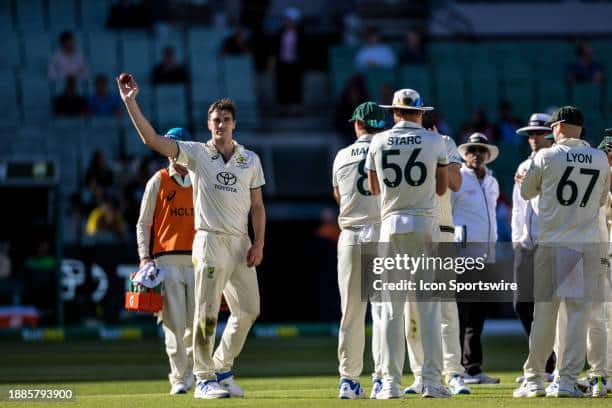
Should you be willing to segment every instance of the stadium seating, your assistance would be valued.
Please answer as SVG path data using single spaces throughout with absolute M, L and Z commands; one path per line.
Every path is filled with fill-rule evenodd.
M 186 91 L 184 85 L 159 85 L 154 87 L 153 91 L 154 95 L 154 119 L 161 128 L 174 127 L 187 123 Z
M 56 31 L 69 29 L 73 30 L 78 27 L 77 11 L 78 11 L 76 0 L 53 0 L 51 7 L 49 7 L 49 28 Z
M 528 117 L 530 113 L 534 111 L 535 107 L 535 91 L 532 83 L 533 79 L 532 66 L 524 61 L 519 61 L 513 58 L 510 58 L 503 61 L 502 90 L 502 94 L 505 99 L 512 102 L 514 109 L 514 114 L 520 117 Z
M 257 121 L 258 115 L 255 90 L 255 77 L 252 59 L 250 56 L 242 56 L 238 57 L 224 57 L 221 61 L 223 69 L 223 86 L 222 90 L 223 96 L 229 96 L 235 101 L 240 117 L 241 124 L 252 125 Z
M 397 77 L 395 69 L 377 68 L 375 69 L 369 69 L 366 74 L 366 82 L 367 90 L 371 100 L 375 101 L 378 103 L 383 103 L 382 97 L 383 87 L 390 87 L 391 94 L 397 87 Z
M 44 0 L 31 0 L 27 1 L 15 1 L 17 24 L 19 31 L 25 34 L 32 32 L 39 32 L 46 27 L 44 4 Z
M 81 14 L 82 18 L 81 25 L 89 31 L 95 31 L 93 32 L 101 31 L 104 29 L 107 16 L 111 4 L 113 0 L 96 0 L 94 1 L 81 1 Z
M 51 49 L 52 40 L 48 33 L 37 31 L 28 32 L 23 35 L 23 50 L 25 58 L 24 64 L 25 64 L 28 70 L 36 71 L 42 74 L 47 75 L 48 64 L 52 53 Z
M 35 72 L 21 71 L 19 81 L 22 99 L 23 116 L 26 123 L 32 123 L 43 124 L 51 115 L 51 97 L 50 84 L 45 76 L 40 75 L 36 70 Z
M 439 64 L 434 71 L 435 89 L 435 96 L 434 103 L 436 107 L 444 113 L 450 125 L 454 129 L 458 129 L 461 123 L 466 119 L 469 114 L 464 77 L 462 67 L 451 65 Z
M 136 31 L 125 31 L 120 33 L 120 63 L 121 71 L 129 72 L 133 74 L 137 80 L 140 79 L 140 82 L 145 82 L 150 75 L 153 65 L 153 60 L 151 56 L 152 46 L 151 42 L 147 33 Z
M 408 65 L 400 68 L 399 73 L 398 85 L 402 88 L 411 88 L 417 90 L 425 102 L 426 103 L 433 102 L 432 83 L 429 69 L 423 65 Z
M 21 64 L 21 54 L 19 40 L 18 36 L 13 31 L 4 33 L 3 49 L 0 55 L 0 69 L 7 68 L 18 68 Z
M 17 103 L 17 83 L 14 71 L 11 69 L 0 69 L 0 95 L 3 95 L 0 99 L 0 112 L 3 112 L 0 116 L 0 124 L 5 125 L 14 125 L 18 123 L 20 115 Z
M 88 32 L 87 41 L 86 53 L 92 74 L 95 75 L 99 73 L 103 73 L 107 75 L 112 79 L 121 71 L 118 59 L 118 44 L 116 34 L 111 32 Z
M 594 115 L 600 113 L 602 108 L 601 103 L 602 98 L 601 97 L 603 89 L 600 84 L 588 83 L 577 83 L 570 86 L 571 99 L 571 103 L 580 108 L 584 111 Z
M 468 87 L 471 103 L 471 109 L 473 110 L 481 108 L 485 111 L 489 119 L 495 121 L 497 118 L 497 108 L 500 98 L 500 94 L 499 90 L 500 86 L 498 77 L 497 68 L 493 63 L 482 62 L 473 64 L 467 74 Z

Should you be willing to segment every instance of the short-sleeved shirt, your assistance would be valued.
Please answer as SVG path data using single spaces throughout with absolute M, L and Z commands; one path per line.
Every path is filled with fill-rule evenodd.
M 451 190 L 449 189 L 441 196 L 436 195 L 438 202 L 438 221 L 440 226 L 444 226 L 453 227 L 453 219 L 451 201 Z M 449 164 L 454 163 L 461 165 L 462 164 L 461 157 L 458 151 L 456 144 L 453 139 L 446 135 L 442 135 L 443 140 L 446 148 Z
M 196 142 L 177 142 L 179 153 L 177 163 L 183 165 L 189 170 L 193 185 L 196 230 L 200 230 L 223 233 L 233 235 L 248 235 L 248 216 L 251 206 L 251 190 L 262 187 L 265 183 L 262 167 L 259 157 L 253 152 L 234 142 L 236 150 L 227 163 L 211 142 L 204 143 Z
M 521 184 L 520 190 L 522 198 L 527 200 L 539 195 L 538 210 L 540 225 L 538 240 L 540 244 L 552 244 L 598 242 L 599 228 L 598 215 L 601 207 L 608 201 L 610 170 L 606 155 L 603 151 L 590 147 L 588 143 L 579 139 L 563 139 L 551 147 L 537 152 Z
M 340 211 L 338 219 L 339 224 L 342 229 L 353 227 L 358 228 L 380 222 L 380 212 L 379 197 L 372 195 L 368 188 L 367 173 L 365 166 L 369 145 L 372 139 L 372 135 L 363 135 L 354 143 L 339 151 L 334 161 L 333 166 L 332 185 L 338 188 L 340 195 Z
M 449 163 L 446 146 L 442 136 L 435 132 L 429 131 L 416 123 L 405 121 L 400 121 L 393 128 L 378 134 L 372 140 L 366 162 L 366 169 L 376 171 L 381 190 L 381 217 L 383 221 L 391 215 L 404 215 L 436 217 L 436 171 L 438 166 L 445 166 Z

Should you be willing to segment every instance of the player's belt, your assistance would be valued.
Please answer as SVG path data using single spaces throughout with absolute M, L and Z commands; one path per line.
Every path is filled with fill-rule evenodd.
M 450 226 L 440 225 L 439 227 L 441 232 L 454 233 L 455 229 L 454 227 Z

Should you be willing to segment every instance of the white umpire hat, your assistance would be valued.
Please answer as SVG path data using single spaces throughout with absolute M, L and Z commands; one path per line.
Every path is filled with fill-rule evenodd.
M 485 164 L 491 163 L 498 157 L 499 153 L 498 147 L 493 145 L 488 142 L 488 138 L 482 133 L 477 132 L 470 135 L 467 142 L 458 146 L 458 150 L 461 156 L 464 160 L 468 149 L 471 147 L 477 146 L 486 148 L 489 152 L 489 157 L 486 161 Z
M 420 94 L 416 91 L 412 89 L 400 89 L 394 93 L 393 100 L 391 105 L 378 105 L 382 108 L 395 109 L 418 110 L 419 111 L 430 111 L 435 108 L 428 106 L 423 106 L 423 103 Z
M 545 131 L 552 132 L 552 130 L 548 123 L 551 119 L 551 115 L 544 113 L 533 113 L 530 117 L 527 126 L 518 129 L 516 132 L 519 135 L 527 136 L 529 132 L 538 131 Z

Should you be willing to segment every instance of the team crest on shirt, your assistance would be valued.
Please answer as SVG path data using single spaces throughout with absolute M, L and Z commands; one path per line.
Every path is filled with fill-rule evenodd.
M 237 152 L 235 156 L 235 162 L 237 167 L 242 168 L 247 168 L 249 164 L 249 161 L 247 156 L 241 152 Z
M 212 279 L 214 276 L 215 268 L 214 266 L 211 266 L 207 267 L 207 275 L 209 279 Z

